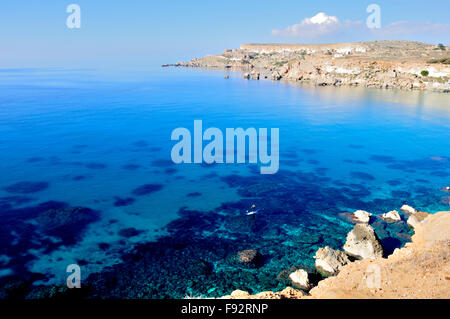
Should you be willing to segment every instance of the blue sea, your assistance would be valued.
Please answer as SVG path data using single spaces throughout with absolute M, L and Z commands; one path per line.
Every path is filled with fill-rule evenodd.
M 387 255 L 410 240 L 412 232 L 404 222 L 389 224 L 375 217 L 406 204 L 431 213 L 450 209 L 450 194 L 441 189 L 450 185 L 450 99 L 448 94 L 355 88 L 312 87 L 280 82 L 244 80 L 241 73 L 230 73 L 227 81 L 222 71 L 176 68 L 141 70 L 0 69 L 0 288 L 0 298 L 15 297 L 40 298 L 49 296 L 49 286 L 66 287 L 67 265 L 78 264 L 81 268 L 81 285 L 88 288 L 87 297 L 118 298 L 182 298 L 186 296 L 218 297 L 239 289 L 255 293 L 266 290 L 280 290 L 286 287 L 288 270 L 302 267 L 314 273 L 314 252 L 325 245 L 341 250 L 347 233 L 354 226 L 345 214 L 362 208 L 374 214 L 371 222 L 382 242 Z M 280 167 L 277 174 L 261 176 L 258 164 L 174 164 L 171 159 L 171 132 L 180 126 L 193 131 L 194 120 L 202 120 L 204 128 L 279 128 Z M 236 259 L 237 251 L 256 249 L 261 257 L 258 264 L 244 265 Z M 255 219 L 244 214 L 253 204 L 260 210 Z

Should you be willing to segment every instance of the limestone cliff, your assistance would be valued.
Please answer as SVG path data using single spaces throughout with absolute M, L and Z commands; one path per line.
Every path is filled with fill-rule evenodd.
M 450 47 L 407 41 L 377 41 L 371 42 L 311 45 L 279 44 L 243 44 L 239 49 L 225 50 L 223 54 L 209 56 L 175 64 L 173 66 L 180 66 L 210 68 L 248 72 L 246 78 L 261 79 L 285 80 L 321 86 L 355 86 L 381 88 L 394 88 L 412 90 L 430 90 L 444 92 L 450 92 Z M 250 72 L 259 75 L 250 77 Z

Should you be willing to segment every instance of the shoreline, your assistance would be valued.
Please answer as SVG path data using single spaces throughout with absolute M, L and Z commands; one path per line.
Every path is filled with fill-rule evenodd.
M 355 87 L 428 91 L 432 91 L 446 93 L 450 93 L 450 68 L 449 64 L 450 48 L 438 49 L 433 45 L 415 42 L 403 41 L 376 41 L 374 42 L 348 43 L 324 45 L 280 45 L 258 44 L 243 44 L 239 49 L 225 50 L 222 54 L 207 56 L 173 64 L 163 64 L 162 67 L 185 67 L 244 72 L 244 78 L 250 80 L 271 79 L 275 81 L 279 80 L 316 86 Z
M 224 299 L 359 299 L 419 299 L 423 298 L 444 299 L 450 298 L 450 293 L 448 289 L 448 281 L 450 281 L 450 264 L 449 260 L 450 254 L 449 246 L 450 242 L 450 210 L 431 214 L 423 220 L 414 226 L 415 233 L 412 237 L 412 241 L 386 257 L 366 258 L 349 263 L 341 268 L 338 274 L 319 281 L 317 285 L 310 290 L 308 294 L 303 291 L 288 287 L 282 291 L 277 292 L 265 291 L 252 296 L 247 292 L 239 290 L 234 291 L 231 295 L 222 297 Z M 379 285 L 373 285 L 374 276 L 378 271 L 379 277 Z

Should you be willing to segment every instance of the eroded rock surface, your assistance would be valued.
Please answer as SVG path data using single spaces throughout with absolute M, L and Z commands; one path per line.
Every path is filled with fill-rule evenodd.
M 304 290 L 308 290 L 312 287 L 309 281 L 309 277 L 308 273 L 304 270 L 302 269 L 298 269 L 290 274 L 289 277 L 294 287 Z
M 446 299 L 450 298 L 449 282 L 450 278 L 450 251 L 449 247 L 450 235 L 450 211 L 430 215 L 415 228 L 415 234 L 412 238 L 412 242 L 407 244 L 404 248 L 396 249 L 393 254 L 386 258 L 368 259 L 354 262 L 345 266 L 338 275 L 319 282 L 319 285 L 310 291 L 312 298 L 439 298 Z M 380 275 L 377 281 L 373 275 L 378 273 Z
M 431 214 L 424 212 L 417 212 L 409 217 L 407 221 L 408 226 L 412 227 L 410 228 L 415 228 Z
M 362 210 L 358 210 L 353 213 L 353 217 L 356 222 L 365 223 L 369 223 L 370 219 L 370 218 L 372 215 L 372 214 L 366 211 Z
M 408 299 L 412 298 L 449 299 L 450 295 L 449 283 L 450 279 L 450 211 L 430 215 L 415 228 L 415 234 L 412 238 L 412 242 L 407 244 L 404 248 L 397 249 L 387 258 L 381 258 L 360 260 L 344 265 L 338 275 L 326 279 L 319 282 L 318 286 L 309 291 L 310 296 L 305 296 L 302 292 L 289 288 L 280 293 L 266 292 L 251 296 L 250 294 L 243 292 L 236 293 L 231 299 L 279 299 L 283 298 L 344 299 L 357 298 Z
M 327 246 L 323 248 L 318 249 L 314 257 L 315 259 L 315 267 L 321 274 L 325 276 L 329 276 L 336 275 L 342 267 L 350 262 L 349 258 L 345 253 L 341 251 L 335 250 Z
M 401 221 L 401 217 L 398 212 L 399 211 L 394 210 L 392 211 L 390 211 L 381 215 L 380 217 L 385 220 L 390 222 L 394 222 Z
M 404 205 L 401 207 L 401 211 L 403 211 L 405 213 L 410 214 L 414 214 L 418 212 L 416 209 L 408 205 Z
M 346 242 L 343 248 L 348 255 L 358 259 L 375 258 L 383 256 L 383 249 L 381 243 L 374 230 L 370 225 L 364 224 L 357 224 L 353 229 L 347 236 Z

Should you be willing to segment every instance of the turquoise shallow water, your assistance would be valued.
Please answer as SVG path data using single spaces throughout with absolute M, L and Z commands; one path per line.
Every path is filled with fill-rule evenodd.
M 0 281 L 25 280 L 30 287 L 40 284 L 64 285 L 67 264 L 78 263 L 82 268 L 83 278 L 103 296 L 126 297 L 181 297 L 186 294 L 218 296 L 236 289 L 255 291 L 283 288 L 286 284 L 282 271 L 292 266 L 312 267 L 315 249 L 328 245 L 340 249 L 351 225 L 340 213 L 361 209 L 380 214 L 407 204 L 428 212 L 450 209 L 449 194 L 439 189 L 450 184 L 450 106 L 448 94 L 343 88 L 313 88 L 278 82 L 245 80 L 236 72 L 226 81 L 223 72 L 181 69 L 127 71 L 18 69 L 0 71 L 0 213 L 3 217 L 0 239 Z M 280 170 L 277 174 L 262 176 L 255 164 L 177 165 L 170 163 L 171 131 L 179 126 L 193 130 L 194 120 L 202 120 L 204 128 L 280 128 Z M 392 226 L 374 219 L 372 223 L 389 251 L 404 244 L 410 233 L 404 223 Z M 265 260 L 256 268 L 243 269 L 232 260 L 236 251 L 250 248 L 259 249 Z M 243 213 L 254 203 L 264 212 L 255 220 L 249 220 Z M 116 289 L 105 289 L 112 277 L 116 278 Z M 87 208 L 88 212 L 73 211 L 73 207 Z

